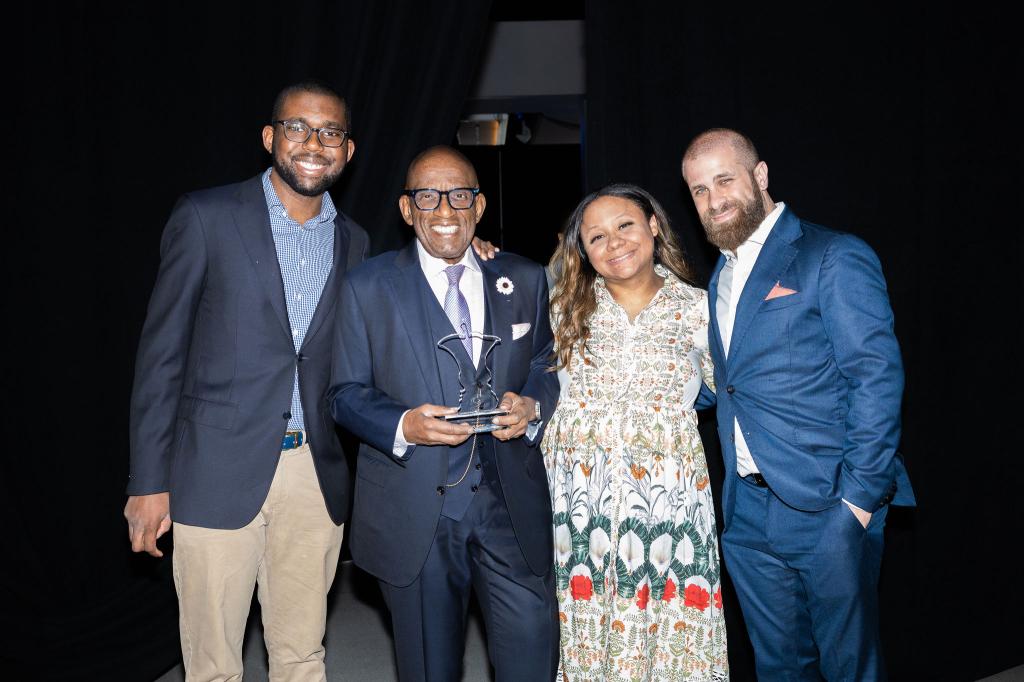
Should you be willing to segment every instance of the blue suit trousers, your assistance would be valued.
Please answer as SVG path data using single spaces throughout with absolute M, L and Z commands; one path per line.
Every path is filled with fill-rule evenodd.
M 530 570 L 518 543 L 492 462 L 485 461 L 482 479 L 465 514 L 458 521 L 441 515 L 432 546 L 420 575 L 407 587 L 397 587 L 381 580 L 379 584 L 391 614 L 400 682 L 457 682 L 462 679 L 465 630 L 470 591 L 475 590 L 483 612 L 490 661 L 494 668 L 496 682 L 551 682 L 555 677 L 558 658 L 558 620 L 553 571 L 539 577 Z
M 878 625 L 878 584 L 887 504 L 874 513 L 866 530 L 843 502 L 818 512 L 804 512 L 787 505 L 767 487 L 759 487 L 742 478 L 735 485 L 735 510 L 723 536 L 722 547 L 727 569 L 737 591 L 749 635 L 754 646 L 758 679 L 776 681 L 869 681 L 885 679 Z

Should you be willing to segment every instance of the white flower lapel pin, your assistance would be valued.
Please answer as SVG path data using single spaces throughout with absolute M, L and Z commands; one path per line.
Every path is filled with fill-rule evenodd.
M 507 296 L 511 295 L 514 290 L 514 284 L 507 276 L 501 276 L 496 281 L 496 288 L 498 292 Z

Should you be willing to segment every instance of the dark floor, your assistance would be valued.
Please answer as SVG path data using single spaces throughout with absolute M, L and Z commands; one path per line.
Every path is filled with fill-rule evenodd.
M 329 601 L 326 641 L 326 657 L 327 678 L 330 682 L 347 681 L 370 682 L 397 682 L 389 623 L 376 581 L 346 561 L 341 564 Z M 491 678 L 479 614 L 471 609 L 464 663 L 464 681 L 469 682 L 489 682 Z M 266 682 L 268 678 L 266 654 L 255 601 L 254 616 L 249 618 L 244 653 L 244 673 L 246 682 Z M 157 682 L 183 682 L 184 669 L 180 665 L 158 678 Z
M 397 675 L 393 659 L 392 642 L 386 611 L 375 581 L 347 561 L 342 563 L 330 598 L 326 639 L 327 661 L 327 678 L 330 682 L 347 681 L 370 682 L 397 682 Z M 486 649 L 481 621 L 478 612 L 471 610 L 464 661 L 464 682 L 490 682 L 492 678 L 487 660 Z M 268 682 L 266 653 L 258 618 L 258 607 L 254 601 L 254 613 L 248 625 L 244 654 L 245 681 L 250 682 Z M 976 682 L 1024 682 L 1023 665 Z M 155 682 L 184 682 L 184 670 L 180 665 L 158 678 Z

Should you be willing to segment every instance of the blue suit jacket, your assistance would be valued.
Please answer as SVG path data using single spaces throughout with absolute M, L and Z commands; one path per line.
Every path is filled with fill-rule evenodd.
M 422 295 L 428 285 L 420 266 L 415 241 L 402 250 L 382 254 L 350 272 L 343 284 L 336 333 L 334 371 L 329 397 L 334 418 L 363 442 L 359 450 L 350 538 L 353 560 L 368 572 L 395 586 L 408 585 L 418 576 L 432 543 L 444 499 L 437 491 L 447 480 L 449 446 L 410 446 L 402 460 L 393 456 L 393 445 L 400 418 L 405 411 L 425 403 L 444 405 L 440 372 L 450 370 L 439 366 L 425 306 L 436 304 Z M 481 262 L 487 315 L 492 333 L 503 339 L 492 353 L 493 386 L 499 396 L 506 390 L 539 400 L 545 414 L 551 415 L 559 392 L 555 373 L 549 371 L 553 341 L 548 318 L 548 293 L 543 267 L 520 257 L 502 252 L 493 260 Z M 495 457 L 501 486 L 518 542 L 531 569 L 540 576 L 552 570 L 551 507 L 538 434 L 532 444 L 521 438 L 506 442 L 494 440 Z M 512 295 L 499 294 L 495 281 L 504 275 L 514 283 Z M 513 340 L 512 324 L 530 323 L 529 333 Z
M 291 403 L 296 366 L 307 432 L 326 505 L 336 524 L 347 517 L 350 485 L 348 467 L 323 399 L 330 375 L 333 323 L 342 273 L 364 259 L 369 240 L 363 229 L 339 212 L 335 220 L 334 263 L 299 353 L 294 350 L 283 286 L 260 175 L 245 182 L 187 194 L 177 202 L 165 229 L 161 245 L 161 263 L 138 348 L 130 419 L 131 465 L 127 494 L 136 495 L 170 491 L 171 516 L 174 521 L 211 528 L 241 528 L 254 518 L 265 500 L 276 469 Z
M 736 467 L 734 418 L 738 420 L 747 444 L 764 478 L 780 498 L 797 509 L 816 512 L 836 504 L 843 498 L 872 513 L 886 503 L 913 504 L 913 496 L 901 458 L 896 453 L 899 440 L 903 372 L 899 348 L 893 330 L 893 318 L 880 265 L 875 253 L 859 238 L 801 221 L 786 207 L 770 233 L 742 293 L 736 313 L 728 358 L 724 354 L 716 313 L 717 283 L 725 259 L 720 257 L 709 286 L 711 320 L 709 338 L 715 368 L 718 425 L 726 472 L 723 494 L 724 526 L 731 519 Z M 776 283 L 798 293 L 765 300 Z

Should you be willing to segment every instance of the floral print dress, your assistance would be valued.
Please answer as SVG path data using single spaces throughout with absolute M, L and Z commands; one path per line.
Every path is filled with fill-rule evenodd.
M 611 296 L 600 277 L 594 284 L 598 307 L 592 317 L 585 356 L 574 353 L 568 369 L 570 382 L 550 420 L 542 444 L 553 502 L 556 576 L 561 626 L 560 679 L 573 682 L 597 680 L 727 680 L 729 675 L 721 591 L 719 552 L 706 462 L 693 407 L 703 381 L 714 388 L 707 336 L 709 315 L 706 291 L 686 285 L 660 265 L 655 267 L 665 284 L 633 322 Z

